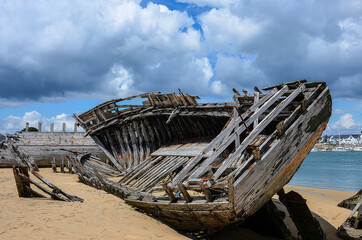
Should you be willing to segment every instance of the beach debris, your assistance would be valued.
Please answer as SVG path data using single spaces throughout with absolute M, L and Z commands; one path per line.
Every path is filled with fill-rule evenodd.
M 362 239 L 362 199 L 360 199 L 345 222 L 339 227 L 337 231 L 337 235 L 342 238 L 345 239 L 359 240 Z M 355 217 L 354 215 L 357 211 L 357 215 Z
M 345 208 L 352 210 L 353 210 L 360 200 L 361 200 L 362 196 L 362 188 L 360 191 L 353 196 L 349 198 L 344 200 L 337 205 L 337 206 Z
M 33 163 L 29 161 L 29 159 L 22 150 L 20 150 L 15 144 L 11 144 L 11 148 L 15 156 L 16 161 L 18 162 L 18 166 L 13 165 L 13 171 L 19 197 L 46 197 L 30 188 L 30 184 L 34 185 L 46 194 L 50 195 L 52 199 L 66 201 L 78 201 L 83 202 L 83 199 L 69 194 L 59 188 L 46 179 L 36 171 Z M 50 189 L 50 190 L 45 187 L 39 183 L 30 178 L 29 171 L 38 179 Z
M 11 150 L 10 144 L 14 143 L 19 147 L 26 152 L 27 156 L 35 162 L 40 167 L 51 167 L 53 159 L 59 167 L 62 159 L 65 160 L 66 152 L 59 150 L 62 148 L 69 150 L 73 150 L 91 153 L 103 159 L 107 158 L 103 152 L 90 137 L 84 137 L 85 132 L 77 132 L 76 125 L 74 131 L 64 132 L 54 132 L 54 123 L 53 125 L 53 129 L 50 129 L 50 132 L 44 132 L 38 127 L 39 131 L 35 132 L 24 129 L 24 131 L 6 135 L 7 139 L 0 143 L 0 167 L 7 167 L 11 168 L 16 162 L 16 161 Z
M 279 199 L 287 209 L 289 213 L 291 218 L 298 230 L 298 234 L 302 239 L 307 240 L 325 240 L 326 237 L 317 219 L 313 217 L 311 212 L 306 203 L 306 200 L 298 193 L 294 191 L 291 191 L 287 193 L 284 192 L 284 189 L 281 189 L 278 193 Z
M 131 97 L 107 101 L 79 115 L 73 115 L 77 122 L 108 156 L 111 166 L 123 175 L 116 179 L 107 176 L 97 169 L 83 167 L 78 171 L 79 179 L 88 184 L 104 190 L 122 198 L 128 203 L 178 229 L 187 231 L 216 229 L 247 219 L 261 208 L 282 188 L 288 183 L 325 129 L 331 114 L 332 102 L 328 87 L 324 82 L 308 82 L 304 80 L 283 83 L 257 90 L 253 95 L 249 91 L 242 94 L 235 90 L 232 102 L 200 103 L 196 102 L 197 97 L 182 92 L 169 94 L 147 93 Z M 132 99 L 137 97 L 147 98 L 141 105 L 122 105 L 122 101 Z M 88 156 L 73 157 L 80 165 L 85 166 Z

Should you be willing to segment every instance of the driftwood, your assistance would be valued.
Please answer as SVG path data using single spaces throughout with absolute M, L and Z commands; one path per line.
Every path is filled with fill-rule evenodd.
M 285 205 L 294 223 L 298 230 L 298 234 L 303 238 L 301 239 L 310 240 L 325 240 L 326 238 L 324 233 L 317 219 L 313 217 L 306 203 L 306 199 L 303 199 L 301 195 L 293 191 L 288 192 L 290 193 L 285 194 L 282 188 L 278 193 L 280 201 Z
M 24 152 L 19 149 L 13 143 L 11 146 L 14 153 L 19 166 L 13 166 L 13 171 L 19 197 L 44 197 L 43 195 L 38 193 L 32 189 L 31 190 L 30 184 L 32 184 L 39 188 L 40 190 L 49 195 L 55 200 L 70 201 L 78 201 L 83 202 L 83 199 L 69 194 L 57 187 L 42 176 L 35 170 L 35 165 L 31 162 L 28 159 Z M 47 186 L 50 190 L 38 183 L 31 179 L 28 173 L 30 171 L 34 176 Z
M 148 99 L 141 105 L 133 106 L 120 104 L 124 99 L 117 99 L 105 102 L 79 115 L 73 115 L 77 121 L 104 151 L 110 160 L 112 169 L 120 175 L 118 182 L 110 180 L 108 175 L 98 167 L 88 165 L 89 156 L 81 155 L 71 157 L 81 181 L 121 197 L 128 203 L 179 229 L 190 231 L 194 230 L 218 228 L 243 220 L 252 215 L 266 204 L 278 190 L 288 183 L 325 129 L 331 113 L 331 99 L 328 88 L 324 82 L 307 83 L 304 79 L 264 88 L 265 94 L 258 87 L 255 94 L 251 96 L 246 90 L 242 96 L 235 89 L 232 103 L 196 103 L 196 98 L 184 93 L 174 94 L 147 93 L 138 96 Z
M 362 239 L 362 199 L 360 199 L 345 222 L 338 228 L 337 232 L 338 236 L 344 239 L 351 239 L 355 240 Z M 354 215 L 357 211 L 357 215 L 355 218 Z

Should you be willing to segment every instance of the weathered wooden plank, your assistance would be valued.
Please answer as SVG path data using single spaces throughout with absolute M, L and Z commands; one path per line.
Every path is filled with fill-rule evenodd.
M 192 173 L 191 178 L 197 178 L 204 173 L 206 169 L 208 169 L 210 165 L 236 138 L 238 136 L 245 130 L 245 126 L 241 125 L 236 129 L 234 134 L 230 135 L 227 140 L 223 145 L 201 164 L 201 166 Z M 289 87 L 285 86 L 280 90 L 261 106 L 246 122 L 247 126 L 251 125 L 260 114 L 270 107 L 270 105 L 278 99 L 288 88 Z M 239 123 L 242 121 L 239 116 L 238 121 L 235 121 L 235 123 Z M 242 148 L 246 147 L 244 142 L 246 141 L 244 139 L 243 143 Z M 249 134 L 248 138 L 248 142 L 252 140 Z M 257 103 L 258 106 L 262 100 Z M 254 133 L 252 136 L 255 136 L 255 131 Z
M 124 150 L 127 150 L 127 157 L 129 162 L 128 163 L 128 169 L 132 168 L 135 160 L 134 159 L 133 149 L 131 149 L 131 144 L 129 140 L 128 128 L 127 127 L 125 124 L 121 124 L 123 125 L 119 125 L 119 130 L 123 132 L 122 133 L 123 141 L 127 149 Z
M 192 202 L 193 199 L 191 197 L 187 191 L 187 190 L 183 184 L 181 183 L 180 183 L 177 185 L 183 196 L 186 202 L 188 203 Z
M 163 156 L 159 156 L 159 157 L 153 159 L 151 158 L 150 157 L 150 161 L 145 161 L 141 164 L 137 166 L 137 167 L 133 169 L 121 180 L 120 179 L 120 183 L 124 183 L 126 185 L 130 183 L 131 183 L 132 180 L 139 177 L 140 176 L 142 176 L 145 172 L 150 170 L 150 166 L 151 167 L 156 163 L 164 158 Z
M 108 151 L 100 140 L 98 136 L 93 136 L 94 141 L 98 144 L 98 145 L 104 152 L 114 165 L 118 170 L 122 171 L 123 169 L 122 167 L 109 151 Z
M 141 132 L 141 128 L 137 120 L 136 120 L 134 121 L 133 122 L 133 127 L 135 131 L 136 135 L 137 140 L 138 138 L 139 155 L 139 164 L 144 160 L 146 156 L 145 152 L 146 152 L 144 141 L 144 137 L 142 133 Z
M 293 81 L 279 84 L 267 87 L 265 87 L 261 90 L 267 91 L 265 90 L 270 90 L 275 88 L 279 88 L 278 89 L 286 85 L 290 85 L 304 83 L 308 81 L 304 79 L 300 79 L 302 80 Z
M 142 182 L 136 186 L 142 188 L 146 190 L 149 189 L 147 188 L 153 184 L 151 183 L 156 183 L 167 175 L 172 168 L 180 166 L 179 161 L 180 163 L 183 158 L 184 157 L 176 157 L 172 156 L 167 159 L 167 161 L 162 161 L 160 165 L 158 165 L 156 169 L 143 180 L 139 182 Z
M 238 149 L 236 149 L 234 153 L 233 153 L 225 160 L 224 161 L 221 167 L 215 172 L 214 177 L 215 180 L 219 178 L 223 173 L 227 167 L 229 167 L 231 163 L 235 160 L 236 157 L 240 155 L 242 151 L 244 151 L 247 146 L 252 142 L 257 135 L 261 133 L 264 129 L 279 113 L 282 110 L 297 96 L 301 93 L 304 88 L 305 88 L 304 85 L 301 85 L 290 95 L 285 99 L 264 118 L 258 125 L 244 140 L 241 144 Z
M 119 147 L 121 156 L 121 158 L 125 165 L 126 170 L 129 166 L 130 161 L 129 158 L 127 151 L 127 147 L 125 145 L 120 128 L 115 126 L 114 131 Z
M 326 126 L 326 122 L 329 116 L 328 114 L 322 115 L 325 111 L 330 111 L 330 100 L 328 100 L 328 89 L 319 96 L 307 110 L 305 114 L 301 115 L 285 132 L 282 137 L 274 142 L 255 167 L 245 172 L 246 176 L 235 181 L 235 200 L 238 204 L 235 207 L 237 213 L 246 212 L 253 213 L 253 209 L 256 209 L 261 206 L 284 185 L 288 182 L 317 140 L 322 133 Z M 317 118 L 320 123 L 312 123 L 311 116 L 321 116 Z M 309 129 L 311 125 L 316 125 L 317 131 Z M 292 148 L 282 150 L 286 143 Z M 253 189 L 254 191 L 247 192 L 247 189 Z M 256 182 L 255 179 L 261 179 Z
M 112 151 L 114 158 L 121 167 L 123 169 L 127 168 L 126 167 L 125 163 L 121 160 L 119 160 L 118 155 L 119 155 L 117 149 L 114 147 L 117 146 L 114 141 L 110 133 L 108 132 L 110 131 L 106 131 L 105 133 L 107 137 L 107 139 L 109 142 L 110 147 Z
M 157 161 L 155 161 L 151 167 L 146 170 L 139 178 L 137 178 L 136 182 L 132 183 L 129 183 L 130 187 L 134 187 L 136 188 L 150 177 L 150 175 L 157 173 L 155 171 L 159 166 L 159 162 L 162 166 L 166 164 L 168 164 L 167 163 L 171 157 L 167 156 L 169 157 L 161 158 Z
M 133 155 L 133 167 L 139 165 L 140 159 L 140 152 L 138 140 L 136 136 L 135 135 L 135 130 L 133 128 L 132 123 L 128 123 L 130 124 L 127 124 L 128 132 L 131 138 L 132 147 Z
M 195 156 L 208 145 L 208 143 L 196 142 L 194 143 L 180 144 L 168 146 L 166 147 L 162 147 L 152 153 L 152 156 L 184 156 L 193 157 Z M 206 157 L 211 155 L 211 151 L 210 151 L 204 155 Z
M 151 152 L 154 149 L 151 149 L 153 144 L 151 141 L 151 136 L 149 136 L 150 133 L 146 130 L 147 126 L 145 125 L 144 121 L 140 120 L 139 125 L 141 129 L 141 133 L 139 133 L 143 136 L 144 140 L 143 142 L 145 151 L 145 158 L 148 158 L 150 156 Z
M 206 188 L 203 182 L 204 181 L 199 181 L 198 183 L 204 194 L 206 198 L 207 202 L 212 202 L 213 200 L 210 190 Z
M 146 184 L 145 183 L 144 191 L 147 191 L 154 187 L 155 185 L 159 183 L 159 181 L 165 178 L 170 174 L 175 171 L 180 167 L 186 163 L 189 159 L 188 157 L 183 157 L 176 160 L 175 159 L 175 163 L 171 164 L 164 169 L 161 174 L 160 174 L 154 179 Z
M 163 183 L 162 185 L 165 191 L 169 198 L 171 203 L 173 203 L 177 201 L 177 200 L 174 194 L 173 195 L 173 191 L 167 186 L 167 183 Z

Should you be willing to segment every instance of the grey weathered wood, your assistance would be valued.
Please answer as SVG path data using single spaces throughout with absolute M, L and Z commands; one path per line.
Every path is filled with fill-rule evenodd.
M 217 144 L 224 140 L 225 136 L 228 136 L 234 128 L 234 127 L 242 121 L 239 117 L 237 120 L 233 121 L 232 125 L 229 124 L 227 128 L 226 128 L 215 138 L 212 141 L 208 146 L 186 165 L 184 169 L 177 175 L 175 177 L 171 183 L 169 184 L 171 188 L 172 187 L 178 182 L 182 180 L 189 172 L 191 170 L 199 163 L 205 153 L 210 151 Z M 263 97 L 257 104 L 252 106 L 249 110 L 251 111 L 249 112 L 255 111 L 255 109 L 259 108 L 259 106 L 263 104 L 272 97 L 275 92 L 276 91 L 271 91 Z M 244 118 L 248 116 L 248 113 L 243 113 L 242 116 Z M 275 100 L 278 98 L 274 96 Z M 286 89 L 282 90 L 280 91 L 285 91 Z M 279 93 L 277 96 L 279 97 Z M 232 142 L 233 140 L 229 141 Z M 217 157 L 216 155 L 215 158 Z
M 61 173 L 64 173 L 64 158 L 61 159 L 61 163 L 60 167 Z
M 133 155 L 133 166 L 137 166 L 139 163 L 140 158 L 139 156 L 139 152 L 138 143 L 137 139 L 135 135 L 135 132 L 131 124 L 127 124 L 128 130 L 128 132 L 130 136 L 132 145 Z
M 55 174 L 57 172 L 56 165 L 55 157 L 53 155 L 52 162 L 52 169 Z
M 252 169 L 252 171 L 249 170 L 243 173 L 244 177 L 239 177 L 234 184 L 236 190 L 235 193 L 235 201 L 239 203 L 234 207 L 237 214 L 243 211 L 249 211 L 260 206 L 272 196 L 273 192 L 265 192 L 269 187 L 273 186 L 277 189 L 286 184 L 294 174 L 300 164 L 321 134 L 326 125 L 325 121 L 318 129 L 317 132 L 307 132 L 308 124 L 311 116 L 315 116 L 323 109 L 329 106 L 329 101 L 327 96 L 330 96 L 326 88 L 311 105 L 307 109 L 306 113 L 299 116 L 285 132 L 282 138 L 276 139 L 266 153 L 264 153 L 261 159 Z M 280 172 L 295 156 L 300 157 L 292 168 L 288 168 L 288 171 L 284 171 L 281 178 L 279 170 Z M 251 188 L 260 190 L 252 193 L 247 193 L 247 189 L 251 189 Z M 294 137 L 296 136 L 301 136 L 300 139 Z M 285 145 L 290 146 L 290 149 L 285 147 Z M 324 119 L 328 119 L 328 115 L 326 115 Z M 305 150 L 301 151 L 302 146 Z M 276 161 L 278 160 L 282 161 L 279 163 Z M 255 179 L 261 179 L 256 182 Z M 282 157 L 279 155 L 283 153 Z
M 203 162 L 199 168 L 195 170 L 195 171 L 191 176 L 191 178 L 197 178 L 205 172 L 205 171 L 209 166 L 235 139 L 238 136 L 245 130 L 245 126 L 241 125 L 235 130 L 235 134 L 230 135 L 227 140 L 219 149 Z M 278 99 L 289 87 L 285 86 L 275 94 L 267 101 L 246 121 L 246 125 L 248 126 L 254 122 L 256 118 L 260 116 L 260 114 L 270 107 L 270 105 Z M 248 143 L 247 145 L 245 141 L 245 139 L 241 144 L 238 149 L 245 149 L 246 147 L 253 139 L 251 138 L 256 136 L 262 129 L 259 128 L 257 134 L 254 128 L 253 132 L 254 132 L 251 136 L 251 133 L 247 138 Z M 257 103 L 258 106 L 258 104 L 263 101 L 262 100 Z M 239 122 L 240 124 L 241 120 L 239 117 Z M 220 170 L 218 174 L 219 176 L 220 172 Z M 226 169 L 221 169 L 224 170 Z
M 16 168 L 15 167 L 14 165 L 13 168 L 13 172 L 16 185 L 18 193 L 19 198 L 20 197 L 24 197 L 26 196 L 23 183 L 21 177 L 20 177 L 18 172 Z
M 158 168 L 158 163 L 161 162 L 161 166 L 167 163 L 168 161 L 171 157 L 164 157 L 166 158 L 161 158 L 157 161 L 154 161 L 151 166 L 147 169 L 145 169 L 146 171 L 139 177 L 138 177 L 136 182 L 132 183 L 131 182 L 129 183 L 130 187 L 137 187 L 139 185 L 144 181 L 150 176 L 150 174 L 154 173 L 154 170 Z
M 254 95 L 254 104 L 256 104 L 259 100 L 259 92 L 255 92 Z M 253 124 L 253 128 L 256 128 L 258 124 L 258 119 L 256 119 Z M 256 110 L 257 112 L 257 109 Z
M 258 134 L 262 132 L 267 125 L 276 117 L 278 113 L 286 107 L 296 96 L 300 94 L 305 87 L 301 85 L 290 95 L 285 99 L 275 108 L 259 123 L 257 128 L 253 129 L 253 131 L 247 136 L 239 147 L 239 148 L 235 150 L 235 152 L 230 155 L 223 163 L 221 167 L 216 171 L 214 175 L 214 179 L 218 179 L 223 173 L 227 167 L 231 164 L 231 162 L 235 160 L 236 157 L 240 155 L 243 150 L 251 143 Z
M 127 153 L 129 163 L 128 164 L 128 168 L 129 168 L 133 167 L 134 157 L 133 151 L 131 149 L 131 144 L 128 139 L 129 134 L 128 133 L 128 128 L 127 128 L 124 123 L 123 125 L 119 125 L 119 129 L 120 127 L 122 130 L 122 134 L 125 145 L 127 149 Z
M 114 165 L 118 170 L 122 171 L 123 169 L 122 167 L 109 151 L 107 150 L 103 144 L 96 135 L 95 137 L 94 135 L 94 140 L 104 152 Z
M 121 132 L 119 128 L 115 128 L 115 130 L 114 130 L 116 138 L 118 142 L 118 146 L 120 150 L 121 157 L 121 161 L 125 162 L 124 163 L 124 168 L 128 168 L 129 166 L 129 159 L 126 147 L 124 146 L 125 144 L 123 140 L 123 137 L 121 136 Z
M 20 176 L 25 180 L 33 184 L 37 187 L 42 191 L 45 193 L 46 193 L 52 197 L 53 199 L 58 200 L 66 201 L 67 200 L 50 191 L 44 187 L 39 184 L 28 177 L 21 173 L 19 173 L 19 177 Z
M 275 88 L 280 88 L 286 85 L 290 85 L 295 84 L 305 83 L 307 81 L 304 79 L 300 79 L 302 80 L 293 81 L 284 83 L 271 86 L 267 87 L 265 87 L 261 90 L 267 91 L 265 90 L 269 90 Z
M 125 163 L 120 159 L 119 158 L 118 152 L 116 148 L 115 147 L 117 146 L 114 141 L 109 132 L 107 130 L 106 135 L 108 140 L 110 144 L 109 144 L 111 148 L 113 154 L 111 155 L 114 156 L 114 160 L 119 164 L 117 165 L 120 165 L 122 169 L 125 169 L 126 167 Z
M 148 163 L 143 167 L 139 170 L 129 174 L 129 177 L 126 182 L 125 180 L 125 185 L 131 184 L 131 181 L 135 179 L 135 178 L 139 178 L 147 174 L 153 170 L 154 164 L 156 164 L 158 161 L 163 160 L 164 157 L 162 156 L 160 156 L 156 158 Z
M 156 165 L 157 170 L 152 172 L 145 177 L 142 181 L 139 181 L 139 184 L 138 184 L 134 186 L 141 188 L 146 188 L 148 185 L 149 184 L 157 179 L 161 180 L 172 166 L 178 165 L 177 164 L 177 162 L 182 158 L 180 157 L 175 157 L 171 156 L 165 161 L 164 159 L 157 167 Z
M 165 178 L 174 171 L 180 167 L 185 164 L 185 162 L 190 158 L 185 157 L 184 158 L 180 158 L 176 160 L 175 159 L 175 163 L 172 163 L 162 170 L 161 174 L 158 174 L 155 178 L 150 181 L 149 181 L 143 185 L 143 189 L 144 191 L 148 190 L 156 185 L 161 180 Z

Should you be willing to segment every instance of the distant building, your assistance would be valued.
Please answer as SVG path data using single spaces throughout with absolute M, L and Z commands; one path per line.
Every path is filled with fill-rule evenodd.
M 362 144 L 362 135 L 356 134 L 351 134 L 349 135 L 329 135 L 331 136 L 326 135 L 320 138 L 319 142 L 323 142 L 329 144 L 342 144 L 353 145 Z

